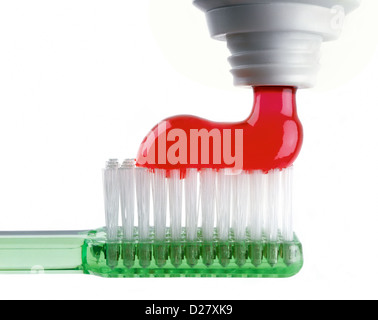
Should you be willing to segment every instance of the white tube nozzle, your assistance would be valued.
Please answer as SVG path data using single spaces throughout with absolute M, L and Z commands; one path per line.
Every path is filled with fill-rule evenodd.
M 231 66 L 235 85 L 251 86 L 272 85 L 282 85 L 306 88 L 314 86 L 319 66 L 320 51 L 322 42 L 337 39 L 341 33 L 345 15 L 359 6 L 360 0 L 202 0 L 193 0 L 196 6 L 205 11 L 210 33 L 213 38 L 226 41 L 232 55 L 229 59 Z

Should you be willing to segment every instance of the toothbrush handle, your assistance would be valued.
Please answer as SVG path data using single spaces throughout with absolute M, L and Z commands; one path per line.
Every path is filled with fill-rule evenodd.
M 0 232 L 0 273 L 63 273 L 83 273 L 82 260 L 82 250 L 85 240 L 88 236 L 89 231 L 25 231 L 15 232 Z

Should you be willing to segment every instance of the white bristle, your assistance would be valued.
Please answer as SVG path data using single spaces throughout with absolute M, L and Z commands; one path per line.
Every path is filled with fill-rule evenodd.
M 119 208 L 119 194 L 118 169 L 118 160 L 113 159 L 108 161 L 106 167 L 103 172 L 103 178 L 105 210 L 106 224 L 107 234 L 108 240 L 112 241 L 117 239 L 118 226 Z
M 236 241 L 242 241 L 246 239 L 246 229 L 247 221 L 248 203 L 249 195 L 248 180 L 248 176 L 246 172 L 241 172 L 240 174 L 233 176 L 233 196 L 234 208 L 232 220 L 232 228 L 234 232 L 234 236 Z
M 153 204 L 154 217 L 155 239 L 161 241 L 165 239 L 166 233 L 167 206 L 167 198 L 166 175 L 166 171 L 161 169 L 156 169 L 153 174 L 152 186 Z
M 283 170 L 282 181 L 283 203 L 282 227 L 282 232 L 283 240 L 287 242 L 293 241 L 294 236 L 293 229 L 293 224 L 292 201 L 293 179 L 293 167 Z
M 180 240 L 182 231 L 182 199 L 183 195 L 182 186 L 182 181 L 180 177 L 180 170 L 170 170 L 170 176 L 168 180 L 169 192 L 169 202 L 170 218 L 171 232 L 172 240 Z
M 216 197 L 217 224 L 218 236 L 220 241 L 225 241 L 229 240 L 230 225 L 231 209 L 231 197 L 232 179 L 232 175 L 228 174 L 226 170 L 220 170 L 217 174 Z
M 136 168 L 135 172 L 136 182 L 137 205 L 138 217 L 138 221 L 139 239 L 143 241 L 149 240 L 150 232 L 149 227 L 150 229 L 150 176 L 151 174 L 148 169 L 142 168 Z
M 202 223 L 202 229 L 203 237 L 204 241 L 212 241 L 213 239 L 214 230 L 215 208 L 215 194 L 216 176 L 216 172 L 211 169 L 205 169 L 200 171 L 200 199 L 201 203 Z
M 110 160 L 103 172 L 107 237 L 111 240 L 117 240 L 119 207 L 120 203 L 124 239 L 129 241 L 134 239 L 135 219 L 135 211 L 137 211 L 139 240 L 144 241 L 150 240 L 151 233 L 150 218 L 150 197 L 152 188 L 152 200 L 154 237 L 158 241 L 165 240 L 167 232 L 167 224 L 169 220 L 169 231 L 173 241 L 180 241 L 183 233 L 183 221 L 185 221 L 185 232 L 187 241 L 198 241 L 198 227 L 201 220 L 202 237 L 204 241 L 214 241 L 215 230 L 220 241 L 228 241 L 231 237 L 231 230 L 235 241 L 253 240 L 274 242 L 280 240 L 280 233 L 284 242 L 290 242 L 294 240 L 292 206 L 293 168 L 271 170 L 267 173 L 260 171 L 248 172 L 244 171 L 234 176 L 228 170 L 198 169 L 186 169 L 185 177 L 181 177 L 181 170 L 169 170 L 157 169 L 152 172 L 148 169 L 135 167 L 134 161 L 125 161 L 120 168 L 116 160 Z M 183 199 L 185 199 L 185 211 L 183 211 Z
M 187 169 L 185 178 L 184 182 L 185 186 L 185 201 L 186 233 L 186 237 L 188 241 L 194 241 L 197 239 L 198 217 L 198 203 L 197 199 L 198 195 L 197 189 L 198 189 L 198 169 Z
M 266 232 L 268 240 L 273 242 L 278 240 L 278 225 L 279 217 L 280 191 L 280 179 L 281 175 L 279 170 L 275 169 L 267 174 L 267 197 L 268 203 L 267 201 L 266 224 Z
M 121 213 L 123 232 L 123 238 L 127 241 L 132 241 L 134 237 L 134 227 L 135 205 L 135 169 L 134 162 L 132 161 L 125 160 L 121 167 L 118 171 L 120 192 Z
M 263 233 L 264 214 L 265 184 L 264 173 L 261 171 L 255 171 L 249 176 L 250 182 L 250 199 L 249 222 L 248 227 L 249 225 L 250 236 L 253 241 L 261 241 Z

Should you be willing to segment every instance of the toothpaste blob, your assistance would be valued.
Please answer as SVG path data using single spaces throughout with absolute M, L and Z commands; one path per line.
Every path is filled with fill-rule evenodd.
M 273 169 L 283 169 L 291 166 L 299 154 L 303 139 L 303 130 L 297 114 L 296 105 L 296 88 L 291 87 L 262 86 L 254 88 L 254 107 L 249 117 L 245 121 L 234 123 L 213 122 L 195 116 L 183 115 L 166 119 L 153 128 L 143 141 L 138 152 L 136 160 L 137 166 L 153 169 L 164 169 L 168 171 L 178 169 L 183 173 L 190 168 L 201 169 L 205 168 L 220 169 L 229 169 L 236 172 L 241 170 L 248 171 L 260 170 L 267 172 Z

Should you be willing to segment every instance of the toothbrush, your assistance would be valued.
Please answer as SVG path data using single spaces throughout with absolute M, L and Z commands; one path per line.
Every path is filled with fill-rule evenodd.
M 226 41 L 232 55 L 229 59 L 235 84 L 252 87 L 254 91 L 254 104 L 252 112 L 246 120 L 236 123 L 217 123 L 193 116 L 176 116 L 162 121 L 149 132 L 143 141 L 135 158 L 120 162 L 116 159 L 107 160 L 103 173 L 105 227 L 96 230 L 28 232 L 0 232 L 0 273 L 15 272 L 81 273 L 110 277 L 289 277 L 299 273 L 304 263 L 302 246 L 294 230 L 292 206 L 293 166 L 303 144 L 303 130 L 297 114 L 296 95 L 298 89 L 312 87 L 315 82 L 320 48 L 323 41 L 334 40 L 340 35 L 343 18 L 360 4 L 358 0 L 275 0 L 213 0 L 193 0 L 194 4 L 205 12 L 211 36 Z
M 299 153 L 302 142 L 302 127 L 297 116 L 295 100 L 296 89 L 292 87 L 254 87 L 255 102 L 252 113 L 245 121 L 237 123 L 216 123 L 190 116 L 182 116 L 166 119 L 152 130 L 141 145 L 135 160 L 127 159 L 121 163 L 114 158 L 107 161 L 103 174 L 105 229 L 75 232 L 0 233 L 0 272 L 79 272 L 107 277 L 164 277 L 168 276 L 209 277 L 217 276 L 228 277 L 287 277 L 298 273 L 303 264 L 302 246 L 293 231 L 291 204 L 292 164 Z M 186 134 L 197 133 L 199 126 L 203 135 L 187 139 Z M 175 161 L 182 156 L 171 150 L 178 150 L 186 155 L 186 161 Z M 184 140 L 169 141 L 172 131 Z M 164 155 L 165 164 L 156 160 L 163 155 L 161 145 L 166 147 Z M 212 143 L 206 143 L 207 133 L 213 133 Z M 204 145 L 213 146 L 207 155 L 204 151 Z M 197 148 L 193 154 L 194 147 L 184 141 L 191 141 Z M 268 140 L 268 144 L 262 143 L 263 137 Z M 225 151 L 220 155 L 215 154 L 218 150 Z M 242 155 L 236 150 L 246 150 Z M 251 158 L 250 153 L 260 154 Z M 214 147 L 222 144 L 220 149 Z
M 27 272 L 39 270 L 45 272 L 79 272 L 107 277 L 186 276 L 210 276 L 285 277 L 294 275 L 301 269 L 303 262 L 302 247 L 292 230 L 291 208 L 291 193 L 292 165 L 299 152 L 302 141 L 302 128 L 297 116 L 295 98 L 296 89 L 288 87 L 255 87 L 255 103 L 252 114 L 244 121 L 235 124 L 227 123 L 216 123 L 189 116 L 174 117 L 166 120 L 152 130 L 140 147 L 136 160 L 128 159 L 121 163 L 113 158 L 107 161 L 103 174 L 105 228 L 89 231 L 34 232 L 30 233 L 0 233 L 0 271 L 5 272 Z M 229 155 L 219 157 L 211 149 L 203 167 L 200 149 L 207 136 L 198 137 L 196 142 L 198 161 L 190 162 L 190 158 L 195 159 L 193 153 L 185 152 L 188 161 L 176 162 L 171 160 L 181 155 L 170 152 L 180 141 L 169 141 L 170 132 L 187 129 L 189 133 L 198 126 L 205 132 L 219 132 L 220 143 L 233 154 L 234 163 L 229 162 L 227 166 L 206 161 L 218 158 L 225 160 Z M 262 141 L 261 136 L 270 136 L 268 145 L 257 143 L 264 151 L 260 157 L 249 157 L 250 150 L 243 155 L 243 168 L 237 168 L 237 143 L 255 148 L 255 141 Z M 162 150 L 153 146 L 159 142 L 166 146 L 166 163 L 141 164 L 146 156 L 152 160 L 151 149 L 157 159 Z M 229 135 L 237 130 L 244 130 L 244 140 L 238 141 L 238 134 Z M 188 151 L 192 146 L 183 144 Z M 166 141 L 162 143 L 162 136 L 166 137 Z M 213 137 L 213 145 L 218 144 Z M 229 147 L 225 142 L 233 142 Z

